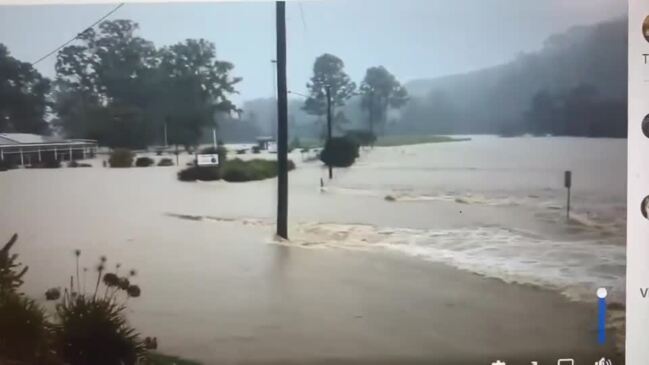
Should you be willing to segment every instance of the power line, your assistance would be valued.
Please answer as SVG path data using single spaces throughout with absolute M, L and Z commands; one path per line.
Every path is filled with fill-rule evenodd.
M 306 34 L 307 30 L 307 28 L 305 20 L 304 13 L 302 5 L 302 3 L 298 1 L 298 4 L 302 21 L 305 34 Z
M 59 51 L 77 39 L 81 35 L 88 30 L 92 28 L 107 18 L 115 12 L 126 3 L 120 3 L 106 14 L 102 17 L 87 27 L 81 32 L 75 35 L 74 37 L 52 51 L 46 54 L 31 64 L 33 66 L 39 63 L 45 59 Z

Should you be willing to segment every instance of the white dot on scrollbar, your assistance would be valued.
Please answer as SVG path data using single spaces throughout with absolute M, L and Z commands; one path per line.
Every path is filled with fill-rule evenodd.
M 598 298 L 599 298 L 603 299 L 607 297 L 607 289 L 605 288 L 598 288 L 597 290 L 597 294 Z

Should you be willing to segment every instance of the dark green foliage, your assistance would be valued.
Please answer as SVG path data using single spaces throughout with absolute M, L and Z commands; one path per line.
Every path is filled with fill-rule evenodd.
M 84 365 L 88 364 L 107 365 L 123 364 L 127 365 L 134 364 L 143 355 L 145 350 L 136 331 L 127 324 L 124 314 L 126 307 L 110 299 L 86 297 L 84 294 L 64 299 L 62 303 L 57 306 L 56 312 L 59 319 L 59 325 L 57 329 L 57 341 L 60 347 L 61 357 L 68 363 L 72 365 Z
M 564 93 L 552 94 L 546 91 L 539 91 L 532 99 L 530 109 L 524 114 L 528 126 L 521 127 L 536 135 L 575 136 L 602 137 L 611 137 L 624 138 L 627 134 L 627 124 L 621 121 L 626 121 L 627 110 L 625 101 L 621 99 L 618 100 L 600 97 L 598 90 L 592 85 L 582 84 Z M 511 127 L 504 132 L 511 132 Z
M 15 294 L 0 294 L 0 363 L 3 363 L 3 359 L 8 359 L 26 362 L 27 363 L 44 363 L 49 354 L 48 345 L 50 327 L 46 319 L 44 311 L 32 300 L 21 295 Z
M 47 349 L 49 330 L 44 311 L 31 300 L 16 292 L 23 283 L 22 278 L 27 271 L 27 267 L 17 262 L 18 255 L 9 252 L 18 239 L 15 233 L 0 251 L 0 363 L 7 359 L 23 361 L 30 363 L 45 363 L 49 354 Z
M 5 160 L 0 160 L 0 171 L 6 171 L 12 169 L 16 169 L 17 167 L 17 165 L 7 159 L 3 159 Z
M 61 292 L 59 288 L 49 288 L 45 293 L 46 300 L 51 301 L 58 300 L 61 296 Z
M 154 160 L 148 157 L 138 157 L 135 162 L 135 166 L 140 167 L 147 167 L 151 166 L 155 163 Z
M 162 158 L 158 163 L 157 165 L 160 166 L 173 166 L 174 164 L 173 160 L 170 158 Z
M 211 166 L 207 167 L 195 166 L 191 166 L 178 172 L 177 176 L 180 181 L 212 181 L 220 179 L 219 168 Z
M 47 98 L 50 88 L 50 81 L 45 78 L 29 63 L 20 61 L 12 57 L 4 45 L 0 43 L 0 133 L 5 132 L 35 133 L 42 134 L 49 132 L 49 125 L 44 119 L 48 103 Z
M 208 167 L 192 166 L 183 170 L 178 173 L 178 179 L 182 181 L 194 181 L 198 180 L 205 181 L 210 181 L 222 179 L 229 182 L 240 182 L 261 180 L 277 176 L 277 162 L 272 160 L 256 159 L 246 161 L 236 158 L 231 160 L 226 161 L 218 167 Z M 293 170 L 296 166 L 290 159 L 288 165 L 289 170 Z
M 321 161 L 329 166 L 340 167 L 346 167 L 351 166 L 359 155 L 359 145 L 354 140 L 344 137 L 334 137 L 327 141 L 323 150 L 320 156 Z
M 351 140 L 362 146 L 366 146 L 373 145 L 376 141 L 377 137 L 373 132 L 366 130 L 351 130 L 346 133 L 346 137 Z
M 236 109 L 227 97 L 237 91 L 233 87 L 241 78 L 233 78 L 230 74 L 234 66 L 230 63 L 216 59 L 215 44 L 203 39 L 189 39 L 176 44 L 156 49 L 153 43 L 137 35 L 140 27 L 134 21 L 119 19 L 104 21 L 95 28 L 84 31 L 75 43 L 64 48 L 58 54 L 56 67 L 57 77 L 54 108 L 60 118 L 55 122 L 71 137 L 97 139 L 101 144 L 116 147 L 137 148 L 162 141 L 164 129 L 169 143 L 187 146 L 197 143 L 205 128 L 214 126 L 216 112 L 227 113 Z
M 47 159 L 41 162 L 32 163 L 28 168 L 49 168 L 47 169 L 60 168 L 61 166 L 61 162 L 52 158 L 51 159 Z
M 221 175 L 224 180 L 230 182 L 242 182 L 260 180 L 276 177 L 277 175 L 277 162 L 272 160 L 256 159 L 246 161 L 239 159 L 233 159 L 224 164 L 221 169 Z M 288 162 L 288 167 L 289 171 L 295 169 L 295 165 L 290 159 Z
M 11 294 L 16 293 L 16 291 L 23 283 L 23 277 L 29 268 L 16 261 L 18 260 L 18 255 L 9 253 L 11 249 L 16 242 L 18 237 L 15 233 L 0 251 L 0 295 Z
M 92 165 L 87 163 L 80 163 L 75 160 L 71 161 L 70 161 L 67 166 L 71 168 L 88 167 L 92 167 Z
M 332 103 L 332 107 L 340 107 L 344 106 L 347 100 L 353 95 L 356 85 L 344 71 L 344 62 L 336 56 L 326 53 L 316 58 L 313 67 L 313 75 L 307 85 L 309 92 L 309 96 L 305 101 L 303 108 L 307 113 L 318 116 L 325 116 L 327 108 L 326 87 L 329 86 Z
M 407 91 L 398 81 L 394 75 L 393 75 L 382 66 L 368 68 L 360 89 L 362 96 L 361 106 L 368 111 L 368 121 L 370 133 L 374 134 L 376 125 L 385 126 L 387 119 L 388 108 L 401 108 L 408 100 L 408 96 Z
M 109 163 L 111 167 L 131 167 L 133 163 L 134 154 L 129 149 L 121 148 L 116 148 L 111 154 L 109 159 Z

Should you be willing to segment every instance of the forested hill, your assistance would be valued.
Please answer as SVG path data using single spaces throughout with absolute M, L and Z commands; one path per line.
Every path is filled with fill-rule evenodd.
M 431 79 L 414 80 L 405 84 L 412 98 L 402 112 L 401 122 L 393 126 L 394 132 L 459 133 L 490 133 L 511 134 L 530 133 L 541 134 L 626 137 L 627 61 L 627 19 L 623 18 L 593 25 L 576 27 L 548 38 L 539 52 L 522 54 L 509 63 L 468 73 Z

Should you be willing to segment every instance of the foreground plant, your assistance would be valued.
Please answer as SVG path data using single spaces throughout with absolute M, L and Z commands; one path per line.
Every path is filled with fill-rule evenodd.
M 29 268 L 17 262 L 18 254 L 10 254 L 10 250 L 16 242 L 18 237 L 15 233 L 0 251 L 0 295 L 15 293 L 18 288 L 23 284 L 22 278 Z
M 32 300 L 19 293 L 19 289 L 23 282 L 22 278 L 27 271 L 27 267 L 17 262 L 18 255 L 9 253 L 19 237 L 15 233 L 0 251 L 0 364 L 8 360 L 43 364 L 56 362 L 51 359 L 52 352 L 49 347 L 50 329 L 45 312 Z
M 61 358 L 70 365 L 92 364 L 103 365 L 121 364 L 126 365 L 135 364 L 144 357 L 146 350 L 144 343 L 135 329 L 129 326 L 125 315 L 127 298 L 137 297 L 142 293 L 137 285 L 133 285 L 131 281 L 135 275 L 135 271 L 131 270 L 126 276 L 119 276 L 118 271 L 121 264 L 117 264 L 115 272 L 106 272 L 107 258 L 102 256 L 96 269 L 97 273 L 97 280 L 92 293 L 87 293 L 80 283 L 78 269 L 76 284 L 74 278 L 70 276 L 70 287 L 65 289 L 60 302 L 56 306 L 57 319 L 55 337 Z M 78 249 L 75 253 L 77 260 L 77 269 L 80 252 Z

